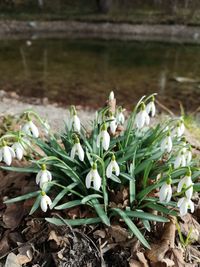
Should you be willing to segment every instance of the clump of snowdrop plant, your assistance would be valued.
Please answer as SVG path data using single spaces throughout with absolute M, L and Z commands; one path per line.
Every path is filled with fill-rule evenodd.
M 57 225 L 75 225 L 103 223 L 108 226 L 114 222 L 118 222 L 129 228 L 130 232 L 138 238 L 143 245 L 150 248 L 145 236 L 145 232 L 151 230 L 151 222 L 167 222 L 169 214 L 175 216 L 183 216 L 189 211 L 194 212 L 193 192 L 200 188 L 194 184 L 200 173 L 192 156 L 191 146 L 183 137 L 185 128 L 183 118 L 170 118 L 157 123 L 152 123 L 151 117 L 156 117 L 155 94 L 148 97 L 142 97 L 126 119 L 123 108 L 117 106 L 114 92 L 110 92 L 106 106 L 96 112 L 95 120 L 91 122 L 91 126 L 88 130 L 82 125 L 74 105 L 70 109 L 70 115 L 66 123 L 67 127 L 64 132 L 52 133 L 48 123 L 42 119 L 34 112 L 26 112 L 24 124 L 17 132 L 8 133 L 0 138 L 1 145 L 0 150 L 0 160 L 7 165 L 11 165 L 13 158 L 22 159 L 29 153 L 30 166 L 19 168 L 6 165 L 1 168 L 13 171 L 32 172 L 39 190 L 5 201 L 9 203 L 35 197 L 35 202 L 30 212 L 32 214 L 39 208 L 50 215 L 51 210 L 66 210 L 78 206 L 88 212 L 84 218 L 71 219 L 68 217 L 61 219 L 48 216 L 46 220 Z M 126 199 L 122 201 L 117 195 L 126 192 Z M 46 135 L 40 133 L 42 126 Z M 137 223 L 140 219 L 139 228 Z M 36 125 L 40 125 L 39 129 Z M 42 151 L 41 155 L 38 151 Z

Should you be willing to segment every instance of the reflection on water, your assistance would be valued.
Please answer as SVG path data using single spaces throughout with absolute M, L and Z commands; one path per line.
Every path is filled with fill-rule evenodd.
M 169 108 L 175 109 L 179 109 L 179 101 L 183 104 L 185 109 L 190 110 L 194 110 L 199 106 L 200 94 L 200 83 L 198 83 L 200 71 L 200 49 L 198 45 L 168 44 L 141 42 L 131 42 L 87 40 L 76 40 L 58 39 L 44 40 L 33 40 L 31 45 L 24 40 L 5 40 L 0 42 L 0 90 L 15 91 L 19 94 L 24 96 L 41 97 L 47 97 L 51 100 L 65 104 L 72 104 L 96 107 L 102 105 L 110 90 L 114 90 L 119 101 L 126 106 L 131 107 L 140 96 L 154 92 L 158 92 L 160 101 Z M 175 81 L 173 77 L 183 77 L 194 78 L 198 82 L 180 83 Z

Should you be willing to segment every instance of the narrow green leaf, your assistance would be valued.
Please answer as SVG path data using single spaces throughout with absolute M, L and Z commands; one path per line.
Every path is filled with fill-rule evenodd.
M 121 181 L 116 175 L 112 174 L 112 176 L 108 179 L 110 179 L 115 182 L 117 183 L 121 183 Z
M 96 212 L 101 219 L 102 222 L 108 226 L 110 226 L 110 221 L 107 215 L 101 205 L 100 205 L 98 200 L 96 199 L 92 199 L 91 201 L 93 205 L 94 209 L 95 207 Z
M 75 226 L 90 224 L 94 224 L 102 222 L 100 218 L 93 218 L 77 219 L 67 219 L 63 220 L 55 218 L 45 218 L 46 221 L 50 223 L 54 224 L 58 226 L 66 225 Z
M 134 179 L 130 174 L 124 173 L 121 172 L 120 175 L 120 177 L 122 177 L 130 181 L 132 181 Z
M 104 198 L 100 195 L 98 194 L 92 194 L 90 195 L 89 195 L 83 198 L 81 202 L 83 204 L 85 204 L 89 201 L 95 198 Z
M 140 231 L 132 221 L 123 210 L 116 208 L 111 209 L 116 212 L 125 222 L 129 228 L 132 232 L 138 239 L 146 248 L 150 249 L 150 245 L 149 244 L 143 235 Z
M 66 209 L 81 205 L 82 203 L 82 201 L 80 200 L 72 200 L 74 201 L 70 201 L 55 207 L 56 210 L 59 210 Z
M 163 213 L 168 215 L 177 216 L 177 212 L 175 210 L 171 210 L 167 208 L 162 206 L 163 205 L 158 204 L 150 203 L 145 206 L 152 209 L 152 210 L 156 210 Z
M 4 203 L 9 204 L 7 203 L 12 203 L 25 200 L 31 198 L 38 196 L 38 195 L 40 192 L 41 191 L 36 191 L 34 192 L 28 193 L 24 195 L 10 199 L 4 201 Z
M 145 228 L 148 232 L 151 232 L 151 227 L 149 221 L 144 219 L 141 219 L 142 222 Z
M 144 171 L 143 182 L 143 188 L 146 188 L 149 176 L 149 174 L 151 170 L 153 165 L 153 161 L 149 161 Z
M 125 213 L 126 213 L 128 217 L 132 217 L 139 218 L 152 221 L 163 222 L 168 222 L 169 220 L 167 218 L 160 216 L 145 212 L 141 211 L 125 211 Z
M 39 194 L 36 199 L 29 213 L 29 215 L 32 215 L 38 208 L 40 204 L 41 198 L 41 194 Z
M 200 192 L 200 183 L 197 183 L 193 185 L 194 191 L 199 192 Z
M 40 169 L 35 167 L 36 166 L 32 167 L 22 167 L 24 168 L 20 167 L 13 167 L 5 166 L 1 166 L 0 168 L 4 170 L 12 171 L 16 172 L 25 173 L 39 173 L 37 172 L 41 170 Z

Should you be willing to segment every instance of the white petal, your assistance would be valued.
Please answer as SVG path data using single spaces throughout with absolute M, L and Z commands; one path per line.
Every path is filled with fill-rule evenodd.
M 101 135 L 101 131 L 97 137 L 97 147 L 100 148 L 101 138 L 102 138 Z
M 191 199 L 193 194 L 193 186 L 192 186 L 187 190 L 186 190 L 185 194 L 188 199 Z
M 71 154 L 70 155 L 71 159 L 73 159 L 74 160 L 76 152 L 76 144 L 74 144 L 71 150 Z
M 42 171 L 42 173 L 40 179 L 40 187 L 42 190 L 43 185 L 49 181 L 47 174 L 47 172 L 46 171 Z
M 36 176 L 36 184 L 39 184 L 42 173 L 42 170 L 40 170 Z
M 77 115 L 74 115 L 73 120 L 74 131 L 80 132 L 81 127 L 80 120 Z
M 106 169 L 106 174 L 107 178 L 111 178 L 112 174 L 112 170 L 113 166 L 112 165 L 112 160 L 108 165 Z
M 8 147 L 6 145 L 4 148 L 3 146 L 3 151 L 2 156 L 3 154 L 3 160 L 6 164 L 10 166 L 12 162 L 12 156 Z
M 88 188 L 88 190 L 91 186 L 92 174 L 92 170 L 87 174 L 85 184 L 86 182 L 86 188 Z
M 123 113 L 121 111 L 118 115 L 117 120 L 119 124 L 123 125 L 125 121 L 125 118 Z
M 183 216 L 187 214 L 188 206 L 188 204 L 186 200 L 184 200 L 180 207 L 180 215 Z
M 181 157 L 181 167 L 185 167 L 186 165 L 186 159 L 184 153 Z
M 141 112 L 137 113 L 136 118 L 136 124 L 137 128 L 141 129 L 144 125 L 145 123 L 145 117 L 143 111 L 139 111 Z
M 171 199 L 172 195 L 172 189 L 170 184 L 168 187 L 168 189 L 166 199 L 167 204 Z
M 149 115 L 150 114 L 152 107 L 152 102 L 149 102 L 146 106 L 146 111 Z
M 93 185 L 95 190 L 99 190 L 101 186 L 101 177 L 99 175 L 97 170 L 94 170 L 94 176 Z
M 110 129 L 112 134 L 115 134 L 117 126 L 115 118 L 114 120 L 110 122 Z
M 47 210 L 47 203 L 45 197 L 46 196 L 42 196 L 40 204 L 40 206 L 43 212 L 46 212 Z
M 39 133 L 38 129 L 35 124 L 31 121 L 30 120 L 29 125 L 30 129 L 33 136 L 33 137 L 38 138 L 39 137 Z
M 175 169 L 180 167 L 181 163 L 181 159 L 180 155 L 178 155 L 175 160 L 174 165 L 174 167 Z
M 22 149 L 19 147 L 17 147 L 15 151 L 16 151 L 16 156 L 18 160 L 21 160 L 23 157 L 23 149 Z
M 8 147 L 9 150 L 12 157 L 14 158 L 15 157 L 15 153 L 13 149 L 10 147 Z
M 190 200 L 188 200 L 188 205 L 191 211 L 192 214 L 194 211 L 194 203 Z
M 52 175 L 50 171 L 46 170 L 47 176 L 49 181 L 53 180 L 52 179 Z
M 104 131 L 102 131 L 103 138 L 102 143 L 102 145 L 105 151 L 106 149 L 106 152 L 109 148 L 110 142 L 110 136 L 106 130 Z
M 84 151 L 80 143 L 77 144 L 78 156 L 80 161 L 84 161 Z
M 25 134 L 30 135 L 31 135 L 29 124 L 29 122 L 27 122 L 22 128 L 22 130 Z
M 187 152 L 186 161 L 188 165 L 190 163 L 192 159 L 192 155 L 191 151 L 189 151 Z
M 156 109 L 155 104 L 156 103 L 152 102 L 151 115 L 153 117 L 154 117 L 156 113 Z
M 167 139 L 167 152 L 170 153 L 172 149 L 172 140 L 170 136 L 168 136 Z
M 119 166 L 117 162 L 115 161 L 113 161 L 113 166 L 115 170 L 115 175 L 118 176 L 119 176 L 120 172 Z
M 144 109 L 144 115 L 145 113 L 144 117 L 145 115 L 145 121 L 146 125 L 149 125 L 150 121 L 150 118 L 146 111 Z
M 166 138 L 164 138 L 161 143 L 161 150 L 163 153 L 166 149 L 166 140 L 167 142 Z
M 3 149 L 1 147 L 0 152 L 0 163 L 2 160 L 2 155 Z
M 183 197 L 179 199 L 177 205 L 177 207 L 180 207 L 182 204 L 185 198 L 186 197 Z
M 179 194 L 181 192 L 184 185 L 185 183 L 186 185 L 186 181 L 185 177 L 181 179 L 178 184 L 177 191 Z
M 165 182 L 161 187 L 159 193 L 159 198 L 160 202 L 165 202 L 167 194 L 168 186 Z

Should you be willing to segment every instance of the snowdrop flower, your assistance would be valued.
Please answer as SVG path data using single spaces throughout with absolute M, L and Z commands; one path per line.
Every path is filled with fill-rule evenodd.
M 183 216 L 187 214 L 189 208 L 193 214 L 194 210 L 194 203 L 191 201 L 192 200 L 186 197 L 182 197 L 181 200 L 180 198 L 177 204 L 178 207 L 180 212 L 180 216 Z
M 112 158 L 106 169 L 106 174 L 107 178 L 111 178 L 113 172 L 115 172 L 115 175 L 118 176 L 119 176 L 120 172 L 120 169 L 118 163 L 116 161 L 115 156 L 113 153 Z
M 166 137 L 162 140 L 161 145 L 161 151 L 165 152 L 166 150 L 169 154 L 171 152 L 173 144 L 172 143 L 172 139 L 170 135 L 170 132 L 168 132 Z
M 76 154 L 78 155 L 80 161 L 84 161 L 84 151 L 81 145 L 78 137 L 75 138 L 75 143 L 72 148 L 70 157 L 72 158 L 70 159 L 74 159 Z
M 12 160 L 15 156 L 15 152 L 14 151 L 11 147 L 7 146 L 6 142 L 4 140 L 3 142 L 3 146 L 0 150 L 0 161 L 2 161 L 8 165 L 10 166 L 12 162 Z
M 46 119 L 43 123 L 45 133 L 48 135 L 50 131 L 50 126 L 47 120 Z
M 39 185 L 42 190 L 44 184 L 52 180 L 52 174 L 46 169 L 46 165 L 44 164 L 43 163 L 42 168 L 38 173 L 36 177 L 36 184 L 40 184 Z
M 44 191 L 41 191 L 41 197 L 40 206 L 43 212 L 46 212 L 49 205 L 50 208 L 50 206 L 52 203 L 52 202 L 49 196 L 48 197 Z
M 109 101 L 111 101 L 115 99 L 114 94 L 114 92 L 112 90 L 109 95 Z
M 19 142 L 15 142 L 12 146 L 11 148 L 14 150 L 16 158 L 19 160 L 21 160 L 23 157 L 24 153 L 24 149 L 21 143 Z
M 69 126 L 69 130 L 73 130 L 72 129 L 76 132 L 80 132 L 81 126 L 80 120 L 78 116 L 77 117 L 77 113 L 76 110 L 74 106 L 72 106 L 71 109 L 70 113 Z
M 139 129 L 143 128 L 146 125 L 144 124 L 149 125 L 150 121 L 149 115 L 148 114 L 145 108 L 145 104 L 143 102 L 141 105 L 141 110 L 136 114 L 135 121 L 136 127 Z
M 115 134 L 117 127 L 117 123 L 116 119 L 113 115 L 109 118 L 113 121 L 110 122 L 110 130 L 113 135 Z
M 185 156 L 187 165 L 191 162 L 192 158 L 192 156 L 191 147 L 185 152 Z
M 160 202 L 164 202 L 168 203 L 171 199 L 172 195 L 171 178 L 169 178 L 161 187 L 160 191 L 159 192 L 159 198 Z
M 99 134 L 97 138 L 97 147 L 99 148 L 102 142 L 102 145 L 104 150 L 108 150 L 110 143 L 110 136 L 108 132 L 107 133 L 107 128 L 105 123 L 104 123 Z
M 183 189 L 190 187 L 189 188 L 189 189 L 185 191 L 185 193 L 186 197 L 190 199 L 192 197 L 193 191 L 193 183 L 191 177 L 191 171 L 189 170 L 186 175 L 186 176 L 181 179 L 178 184 L 177 191 L 179 194 L 182 190 Z
M 182 118 L 177 124 L 176 131 L 176 133 L 177 137 L 181 137 L 184 133 L 185 129 L 184 123 Z
M 123 125 L 125 121 L 125 117 L 124 116 L 122 107 L 119 107 L 117 112 L 116 119 L 118 124 Z
M 154 102 L 155 100 L 154 95 L 151 100 L 146 106 L 146 112 L 153 117 L 154 117 L 156 112 L 155 103 Z
M 94 162 L 90 171 L 87 175 L 86 178 L 86 188 L 91 188 L 91 184 L 93 181 L 93 186 L 95 190 L 99 190 L 101 186 L 101 178 L 98 172 L 97 168 L 97 164 L 95 163 Z
M 29 121 L 22 127 L 22 131 L 26 134 L 33 137 L 38 138 L 39 136 L 39 131 L 36 125 L 29 119 Z
M 186 165 L 186 158 L 184 152 L 185 151 L 181 151 L 176 158 L 174 163 L 174 167 L 175 169 L 181 167 L 185 167 Z

